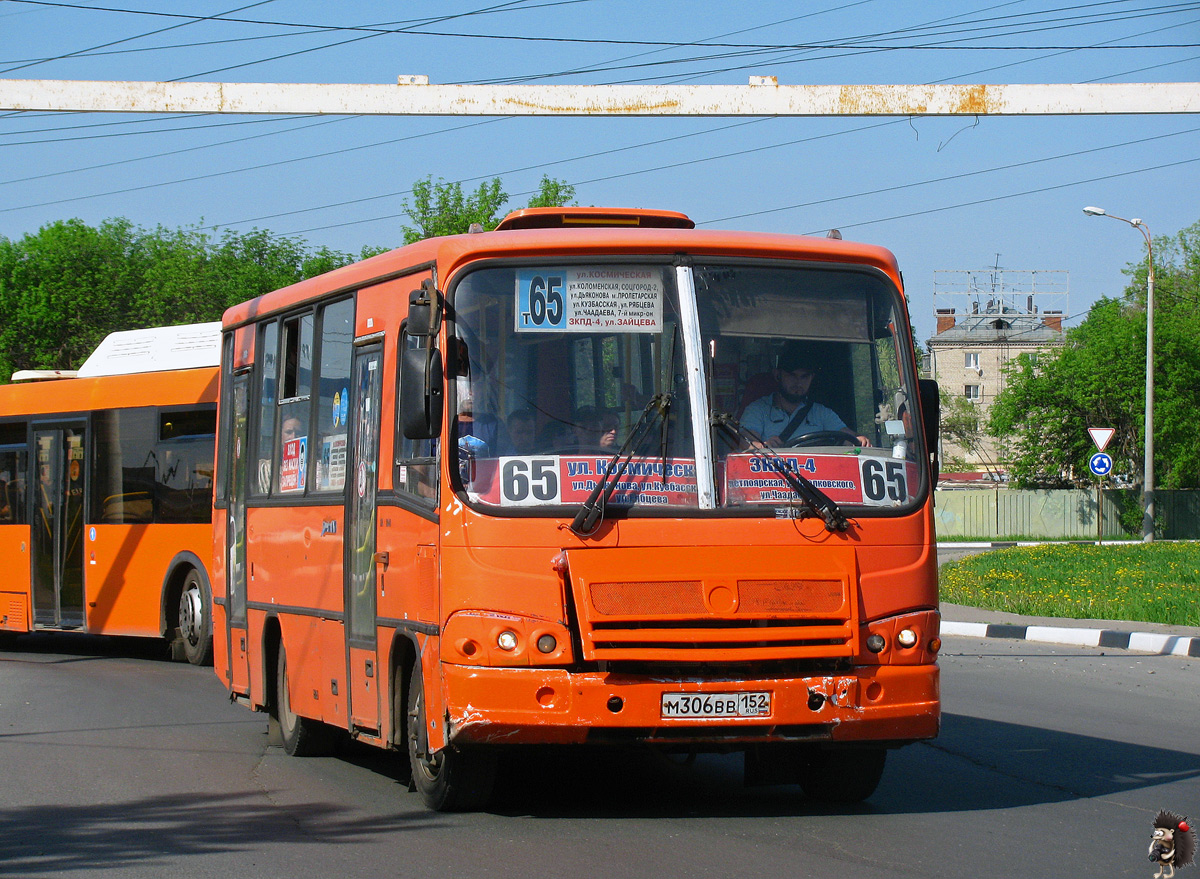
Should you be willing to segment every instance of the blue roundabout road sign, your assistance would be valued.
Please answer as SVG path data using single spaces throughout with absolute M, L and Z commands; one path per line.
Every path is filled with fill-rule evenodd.
M 1111 472 L 1113 465 L 1112 457 L 1103 452 L 1097 452 L 1091 456 L 1089 463 L 1089 467 L 1092 473 L 1098 476 L 1106 476 Z

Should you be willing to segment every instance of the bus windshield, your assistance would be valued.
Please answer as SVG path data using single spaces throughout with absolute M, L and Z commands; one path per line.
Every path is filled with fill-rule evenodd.
M 604 482 L 607 508 L 633 515 L 717 509 L 748 515 L 803 516 L 814 511 L 807 490 L 839 507 L 856 507 L 855 515 L 911 508 L 925 489 L 927 457 L 912 418 L 915 379 L 910 340 L 902 337 L 901 294 L 885 275 L 869 268 L 791 261 L 725 263 L 696 257 L 692 265 L 613 260 L 570 264 L 539 263 L 492 265 L 464 273 L 450 292 L 453 332 L 447 357 L 459 486 L 470 502 L 484 508 L 578 507 Z

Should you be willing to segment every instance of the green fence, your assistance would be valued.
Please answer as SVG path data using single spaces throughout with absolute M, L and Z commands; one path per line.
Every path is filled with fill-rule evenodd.
M 1140 508 L 1140 493 L 1134 490 L 1106 490 L 1101 493 L 1101 507 L 1098 512 L 1096 491 L 1083 490 L 958 489 L 935 492 L 936 533 L 939 539 L 970 538 L 989 540 L 1013 538 L 1095 540 L 1099 533 L 1105 539 L 1126 539 L 1140 537 L 1140 531 L 1131 535 L 1121 527 L 1121 510 L 1129 507 Z M 1155 494 L 1157 535 L 1164 539 L 1200 539 L 1200 490 L 1160 490 Z

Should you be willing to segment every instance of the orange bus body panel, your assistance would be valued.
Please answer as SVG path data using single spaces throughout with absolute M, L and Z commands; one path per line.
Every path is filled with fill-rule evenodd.
M 159 524 L 147 525 L 95 525 L 95 540 L 88 538 L 85 545 L 85 586 L 87 631 L 96 634 L 156 637 L 162 634 L 160 623 L 160 600 L 164 584 L 163 580 L 173 559 L 182 550 L 190 550 L 202 559 L 207 557 L 197 552 L 207 549 L 212 525 L 202 524 Z
M 26 525 L 2 525 L 0 529 L 0 557 L 8 561 L 0 595 L 0 631 L 26 632 L 32 625 L 30 598 L 31 590 L 30 527 Z

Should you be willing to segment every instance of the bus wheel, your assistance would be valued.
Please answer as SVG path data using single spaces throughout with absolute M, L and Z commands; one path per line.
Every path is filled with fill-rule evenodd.
M 860 802 L 872 795 L 880 782 L 884 770 L 887 752 L 885 748 L 848 748 L 827 750 L 817 749 L 811 750 L 801 761 L 797 780 L 804 793 L 812 799 L 824 802 L 846 804 Z
M 419 658 L 414 665 L 409 679 L 408 696 L 407 738 L 412 784 L 420 794 L 426 806 L 436 811 L 472 811 L 484 807 L 491 796 L 497 770 L 495 755 L 486 751 L 460 750 L 448 747 L 437 754 L 429 753 L 426 730 L 427 722 Z
M 193 665 L 209 665 L 212 661 L 212 633 L 211 598 L 208 588 L 197 570 L 191 568 L 183 584 L 179 606 L 179 632 L 184 658 Z
M 285 650 L 281 642 L 278 655 L 275 701 L 275 711 L 285 751 L 288 755 L 297 757 L 326 756 L 332 753 L 336 740 L 336 734 L 334 729 L 319 721 L 297 715 L 290 706 L 287 665 Z

